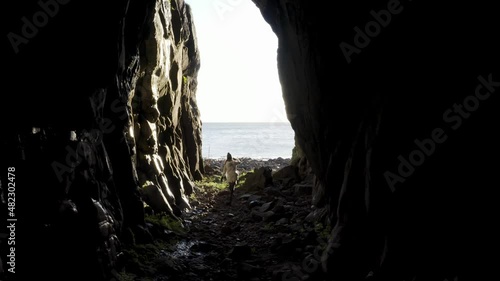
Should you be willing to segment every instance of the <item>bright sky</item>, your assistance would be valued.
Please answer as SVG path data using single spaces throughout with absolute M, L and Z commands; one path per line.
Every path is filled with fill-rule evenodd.
M 201 66 L 198 76 L 197 100 L 203 122 L 287 122 L 284 104 L 277 69 L 276 55 L 278 43 L 277 38 L 263 18 L 259 10 L 251 0 L 184 0 L 191 6 L 199 45 L 201 60 Z

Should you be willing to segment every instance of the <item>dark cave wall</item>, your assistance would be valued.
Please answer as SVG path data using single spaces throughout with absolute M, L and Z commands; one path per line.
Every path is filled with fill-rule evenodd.
M 4 67 L 9 70 L 4 79 L 9 93 L 1 98 L 3 129 L 1 135 L 1 171 L 14 166 L 16 173 L 17 261 L 18 276 L 36 271 L 39 276 L 49 276 L 54 280 L 103 280 L 109 278 L 110 270 L 116 263 L 123 243 L 147 241 L 150 237 L 144 225 L 144 201 L 157 211 L 165 211 L 173 215 L 190 206 L 186 198 L 192 191 L 194 180 L 201 178 L 203 171 L 201 160 L 201 123 L 196 105 L 196 82 L 200 61 L 190 8 L 182 0 L 162 1 L 48 1 L 50 14 L 36 29 L 25 28 L 23 18 L 33 21 L 33 15 L 45 9 L 36 1 L 20 1 L 5 3 L 5 10 L 10 12 L 4 18 Z M 2 222 L 7 218 L 7 173 L 1 173 L 2 202 Z M 14 47 L 8 37 L 11 32 L 27 38 Z M 2 235 L 2 260 L 6 256 L 7 244 Z
M 489 89 L 490 95 L 475 108 L 473 97 L 480 82 L 478 76 L 500 81 L 497 27 L 500 22 L 491 5 L 483 3 L 446 4 L 400 1 L 352 1 L 332 4 L 332 9 L 304 1 L 253 0 L 279 38 L 278 65 L 288 117 L 296 134 L 297 142 L 304 152 L 316 176 L 316 194 L 324 193 L 327 200 L 318 200 L 318 207 L 328 207 L 333 228 L 328 249 L 324 253 L 324 268 L 332 280 L 362 280 L 371 271 L 375 272 L 376 280 L 440 280 L 449 279 L 467 280 L 492 273 L 494 268 L 483 251 L 488 242 L 482 235 L 491 229 L 493 206 L 491 184 L 496 178 L 494 171 L 498 168 L 497 125 L 498 85 Z M 373 36 L 359 39 L 355 27 L 365 30 L 366 24 L 375 21 L 372 10 L 386 22 L 377 30 L 372 27 Z M 420 161 L 415 154 L 419 148 L 415 142 L 434 138 L 440 141 Z M 416 157 L 414 170 L 398 172 L 402 157 L 408 159 L 410 154 Z M 463 104 L 464 100 L 470 101 L 469 112 L 446 113 L 448 109 L 455 110 L 454 104 Z M 340 46 L 343 42 L 357 48 L 347 59 Z M 387 172 L 400 177 L 391 184 L 386 180 Z M 482 86 L 481 93 L 487 95 L 486 86 Z M 466 227 L 473 220 L 475 227 Z M 474 241 L 472 245 L 463 241 Z

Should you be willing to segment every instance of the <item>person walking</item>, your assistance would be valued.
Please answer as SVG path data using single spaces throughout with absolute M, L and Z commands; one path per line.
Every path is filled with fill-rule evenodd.
M 221 182 L 225 179 L 229 186 L 230 194 L 230 198 L 227 204 L 227 205 L 231 205 L 233 196 L 234 188 L 237 182 L 239 173 L 237 170 L 237 166 L 240 162 L 235 159 L 234 160 L 232 156 L 228 151 L 226 160 L 224 163 L 222 170 Z

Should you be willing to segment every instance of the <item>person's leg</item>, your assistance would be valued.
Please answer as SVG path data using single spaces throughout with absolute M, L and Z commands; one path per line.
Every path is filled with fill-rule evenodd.
M 233 195 L 235 184 L 235 182 L 230 182 L 229 184 L 230 194 L 230 198 L 228 204 L 229 206 L 232 202 Z

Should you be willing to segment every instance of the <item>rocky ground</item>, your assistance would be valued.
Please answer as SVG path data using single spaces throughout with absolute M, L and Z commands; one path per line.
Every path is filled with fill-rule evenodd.
M 286 166 L 279 171 L 271 168 L 273 179 L 265 181 L 260 179 L 268 176 L 265 171 L 271 170 L 264 165 L 257 166 L 253 172 L 243 173 L 236 188 L 232 204 L 228 206 L 229 193 L 224 183 L 218 183 L 219 175 L 209 176 L 199 184 L 192 201 L 193 208 L 183 214 L 183 220 L 177 225 L 170 220 L 165 220 L 167 228 L 156 220 L 148 219 L 148 225 L 156 243 L 135 246 L 125 251 L 125 265 L 119 275 L 120 280 L 178 280 L 187 281 L 278 280 L 282 281 L 301 280 L 321 280 L 320 255 L 324 251 L 329 228 L 325 223 L 311 222 L 317 219 L 324 221 L 324 210 L 316 210 L 311 207 L 312 177 L 298 178 L 293 167 L 285 165 L 287 160 L 283 159 L 283 164 L 280 159 L 277 164 Z
M 242 158 L 233 158 L 241 163 L 237 167 L 241 173 L 252 171 L 254 169 L 262 167 L 270 167 L 274 172 L 284 167 L 289 165 L 291 160 L 290 158 L 280 158 L 268 159 L 264 159 Z M 220 174 L 221 169 L 225 159 L 221 158 L 222 159 L 206 159 L 204 165 L 205 163 L 205 173 L 208 175 L 216 174 Z

